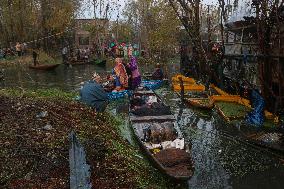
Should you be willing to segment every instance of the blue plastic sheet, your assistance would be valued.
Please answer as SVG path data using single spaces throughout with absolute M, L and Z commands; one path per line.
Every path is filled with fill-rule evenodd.
M 108 101 L 109 100 L 115 100 L 126 97 L 127 96 L 128 96 L 132 95 L 132 91 L 130 90 L 122 90 L 124 91 L 115 92 L 111 92 L 107 94 Z
M 141 85 L 150 90 L 155 90 L 161 87 L 163 83 L 163 80 L 143 80 L 141 84 Z
M 251 94 L 251 101 L 253 109 L 254 110 L 249 113 L 248 113 L 246 117 L 246 121 L 250 124 L 258 126 L 262 126 L 264 121 L 264 112 L 265 102 L 263 98 L 257 91 L 253 90 Z

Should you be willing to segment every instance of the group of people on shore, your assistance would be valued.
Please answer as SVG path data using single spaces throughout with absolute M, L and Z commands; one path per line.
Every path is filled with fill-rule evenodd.
M 10 48 L 0 48 L 0 58 L 6 59 L 9 55 L 11 57 L 13 56 L 17 56 L 15 55 L 19 56 L 19 57 L 24 55 L 25 53 L 26 55 L 27 49 L 27 44 L 25 43 L 21 43 L 17 42 L 14 47 L 12 44 Z
M 123 43 L 118 44 L 112 43 L 109 49 L 107 49 L 107 50 L 112 57 L 120 56 L 123 57 L 139 56 L 139 53 L 138 46 L 134 44 L 133 46 L 131 43 L 127 44 L 123 42 Z

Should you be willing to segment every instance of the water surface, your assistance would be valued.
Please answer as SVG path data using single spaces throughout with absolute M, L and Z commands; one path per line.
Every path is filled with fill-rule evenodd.
M 260 150 L 239 142 L 229 137 L 222 135 L 222 127 L 234 132 L 234 128 L 225 124 L 216 113 L 207 113 L 189 109 L 181 105 L 180 100 L 168 87 L 157 91 L 166 101 L 171 107 L 177 119 L 178 124 L 183 132 L 185 138 L 187 142 L 192 144 L 192 155 L 195 165 L 195 172 L 193 178 L 188 182 L 189 188 L 248 188 L 252 189 L 265 188 L 283 188 L 284 184 L 284 169 L 278 159 L 270 153 Z M 82 82 L 90 79 L 94 71 L 106 76 L 107 72 L 110 73 L 111 67 L 103 68 L 97 67 L 93 65 L 79 65 L 71 67 L 61 65 L 53 71 L 43 71 L 31 70 L 25 66 L 14 65 L 14 66 L 5 67 L 5 80 L 0 82 L 0 88 L 11 87 L 16 88 L 18 87 L 36 89 L 34 88 L 51 88 L 56 87 L 68 91 L 78 91 Z M 169 75 L 175 72 L 179 69 L 174 66 L 169 66 Z M 147 71 L 153 70 L 153 66 L 145 66 L 140 69 Z M 115 110 L 116 104 L 112 104 L 113 110 Z M 130 131 L 125 131 L 126 135 Z

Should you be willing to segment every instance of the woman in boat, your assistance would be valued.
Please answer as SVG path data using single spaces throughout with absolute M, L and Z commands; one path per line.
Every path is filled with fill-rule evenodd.
M 125 68 L 128 78 L 128 89 L 132 89 L 132 72 L 127 61 L 126 62 L 124 58 L 123 60 L 123 64 Z
M 93 80 L 88 81 L 85 83 L 80 91 L 80 101 L 93 108 L 98 112 L 102 112 L 106 109 L 107 103 L 107 93 L 106 93 L 101 85 L 102 78 L 101 80 L 101 78 L 98 74 L 94 73 L 92 79 Z
M 116 64 L 113 70 L 113 72 L 115 79 L 115 86 L 116 86 L 114 90 L 114 92 L 116 91 L 120 91 L 126 89 L 124 88 L 128 88 L 128 78 L 126 70 L 122 62 L 122 58 L 116 58 L 115 61 Z
M 156 68 L 153 74 L 152 75 L 152 79 L 155 80 L 162 80 L 164 76 L 164 75 L 159 63 L 157 63 L 156 66 Z
M 141 76 L 138 69 L 137 60 L 135 56 L 130 56 L 130 62 L 128 66 L 130 68 L 131 72 L 131 89 L 134 90 L 141 84 Z

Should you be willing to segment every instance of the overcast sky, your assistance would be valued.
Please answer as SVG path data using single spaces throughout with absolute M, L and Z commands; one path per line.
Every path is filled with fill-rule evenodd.
M 121 14 L 126 3 L 134 0 L 103 0 L 100 2 L 104 2 L 102 6 L 103 7 L 102 9 L 104 13 L 107 2 L 109 2 L 110 4 L 110 8 L 108 18 L 110 18 L 112 20 L 116 20 L 118 15 L 120 19 L 122 16 Z M 90 0 L 84 0 L 85 2 L 83 7 L 82 8 L 83 15 L 80 16 L 80 18 L 94 18 L 93 7 Z M 210 5 L 218 5 L 218 0 L 202 0 L 203 4 Z M 99 13 L 99 8 L 96 12 L 97 12 L 97 18 Z M 104 17 L 103 15 L 102 17 Z
M 131 0 L 101 0 L 101 5 L 102 15 L 101 17 L 104 18 L 105 16 L 105 12 L 107 4 L 109 3 L 108 18 L 110 18 L 112 20 L 116 20 L 119 15 L 119 19 L 120 18 L 123 16 L 121 15 L 123 8 L 124 8 L 126 3 Z M 90 0 L 84 0 L 84 5 L 82 8 L 83 15 L 79 16 L 82 18 L 94 18 L 94 8 Z M 96 16 L 99 17 L 100 17 L 100 11 L 99 7 L 98 5 L 96 12 Z M 98 1 L 99 3 L 100 1 L 100 0 Z

